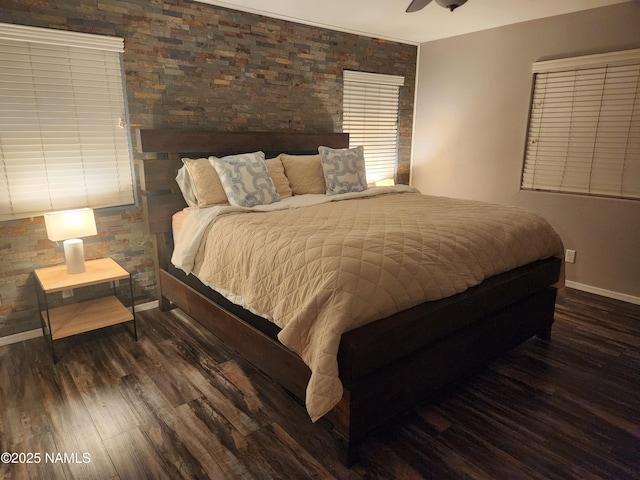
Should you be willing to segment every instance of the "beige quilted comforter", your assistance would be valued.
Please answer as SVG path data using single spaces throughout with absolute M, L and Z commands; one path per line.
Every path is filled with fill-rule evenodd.
M 539 259 L 562 255 L 563 247 L 559 237 L 544 219 L 521 208 L 408 193 L 393 193 L 276 211 L 245 213 L 238 212 L 217 216 L 208 230 L 195 257 L 193 271 L 202 281 L 248 309 L 268 318 L 281 327 L 279 341 L 301 356 L 312 372 L 306 395 L 307 410 L 314 421 L 329 411 L 342 397 L 342 385 L 338 376 L 337 353 L 342 333 L 426 301 L 436 300 L 459 293 L 489 277 Z

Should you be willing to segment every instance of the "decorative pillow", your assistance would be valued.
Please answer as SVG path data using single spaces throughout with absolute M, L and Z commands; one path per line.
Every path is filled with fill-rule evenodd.
M 294 155 L 282 154 L 280 155 L 285 172 L 294 195 L 313 194 L 326 194 L 326 189 L 325 182 L 320 155 Z
M 285 174 L 284 167 L 281 160 L 280 154 L 278 157 L 265 160 L 266 165 L 272 180 L 281 199 L 284 198 L 291 197 L 293 194 L 292 190 L 289 184 L 289 180 Z
M 209 160 L 217 172 L 227 197 L 232 205 L 248 207 L 273 203 L 280 200 L 278 193 L 271 178 L 264 159 L 264 153 L 260 152 L 232 155 L 221 158 L 210 156 Z
M 230 204 L 216 171 L 207 158 L 192 159 L 183 157 L 182 161 L 188 172 L 189 181 L 185 178 L 183 184 L 190 184 L 192 190 L 195 195 L 196 202 L 198 207 L 202 208 L 215 205 L 226 204 Z M 181 189 L 185 196 L 185 188 L 181 184 Z M 190 199 L 185 198 L 188 204 Z M 177 181 L 180 183 L 177 177 Z
M 328 195 L 365 191 L 368 187 L 366 177 L 364 154 L 364 150 L 362 146 L 348 149 L 334 149 L 320 145 L 318 149 L 320 154 L 326 185 L 326 190 Z

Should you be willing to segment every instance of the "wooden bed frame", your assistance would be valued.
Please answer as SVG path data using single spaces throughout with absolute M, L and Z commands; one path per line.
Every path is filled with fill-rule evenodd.
M 479 369 L 484 363 L 535 335 L 549 340 L 552 327 L 556 294 L 553 284 L 558 281 L 561 259 L 551 257 L 486 280 L 480 285 L 455 296 L 434 302 L 428 302 L 346 333 L 342 337 L 338 357 L 340 377 L 344 386 L 344 394 L 340 402 L 327 416 L 338 438 L 341 458 L 348 466 L 356 460 L 358 443 L 374 428 L 395 415 L 410 410 L 424 401 L 437 390 Z M 223 155 L 261 150 L 270 158 L 280 153 L 299 154 L 315 154 L 319 144 L 335 148 L 348 147 L 348 134 L 262 133 L 230 133 L 195 130 L 139 130 L 136 144 L 146 158 L 140 162 L 141 189 L 146 224 L 155 244 L 159 302 L 162 310 L 177 306 L 299 398 L 304 399 L 310 371 L 300 358 L 277 341 L 273 333 L 274 325 L 219 298 L 192 276 L 187 276 L 170 265 L 172 244 L 171 216 L 186 205 L 175 181 L 181 156 Z

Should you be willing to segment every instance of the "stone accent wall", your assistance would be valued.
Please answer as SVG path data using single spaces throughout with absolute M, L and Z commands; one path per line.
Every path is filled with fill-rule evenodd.
M 406 76 L 400 102 L 400 145 L 397 181 L 408 184 L 417 47 L 299 24 L 185 0 L 0 0 L 0 22 L 124 37 L 125 41 L 124 65 L 131 129 L 197 127 L 228 131 L 342 131 L 342 71 L 346 69 Z M 62 251 L 46 238 L 43 220 L 39 218 L 0 222 L 0 337 L 40 327 L 33 276 L 33 269 L 64 262 Z M 84 240 L 87 259 L 111 256 L 134 274 L 136 303 L 154 300 L 156 296 L 151 239 L 145 234 L 140 206 L 96 210 L 98 236 Z M 134 143 L 134 165 L 139 156 Z

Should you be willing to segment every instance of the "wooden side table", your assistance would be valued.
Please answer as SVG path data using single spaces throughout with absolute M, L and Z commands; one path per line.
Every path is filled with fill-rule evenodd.
M 40 307 L 43 333 L 49 332 L 50 345 L 54 363 L 57 362 L 54 345 L 55 340 L 105 327 L 132 321 L 134 339 L 138 340 L 132 281 L 131 274 L 110 258 L 104 258 L 85 262 L 86 269 L 84 273 L 68 275 L 66 265 L 35 269 L 36 284 L 39 288 L 38 297 L 38 303 Z M 72 304 L 53 308 L 49 308 L 47 295 L 51 293 L 108 282 L 112 283 L 113 295 Z M 129 282 L 131 301 L 131 311 L 124 306 L 116 296 L 116 281 L 129 278 Z

